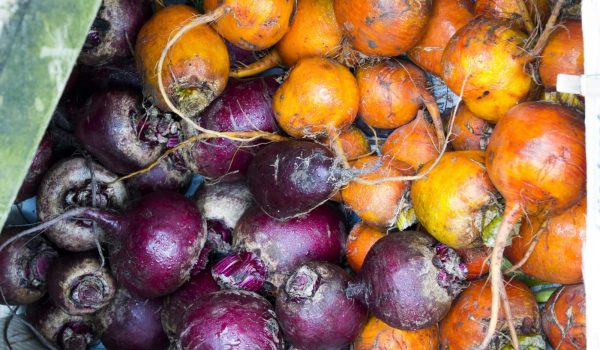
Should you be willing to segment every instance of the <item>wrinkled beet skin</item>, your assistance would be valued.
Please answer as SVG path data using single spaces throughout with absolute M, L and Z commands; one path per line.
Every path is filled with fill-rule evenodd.
M 133 90 L 127 89 L 112 89 L 94 94 L 86 103 L 82 110 L 82 119 L 77 122 L 75 130 L 75 135 L 79 142 L 108 169 L 119 174 L 127 174 L 138 170 L 146 166 L 160 156 L 163 151 L 163 145 L 140 141 L 133 125 L 132 117 L 143 113 L 141 107 L 141 94 Z
M 131 56 L 131 45 L 135 44 L 138 32 L 143 24 L 151 15 L 151 11 L 150 2 L 145 0 L 103 0 L 102 4 L 91 28 L 79 58 L 79 62 L 88 65 L 100 65 L 117 62 Z
M 275 313 L 267 300 L 252 292 L 226 290 L 208 294 L 203 296 L 195 302 L 185 315 L 178 328 L 179 339 L 178 343 L 183 349 L 210 350 L 235 348 L 237 350 L 282 350 L 284 345 L 283 339 L 275 317 Z
M 162 302 L 162 299 L 147 299 L 136 296 L 125 290 L 119 290 L 116 297 L 111 305 L 106 309 L 107 327 L 101 338 L 102 342 L 108 350 L 166 350 L 169 343 L 166 335 L 162 327 L 160 318 Z
M 43 237 L 37 237 L 33 239 L 28 237 L 24 237 L 14 241 L 5 248 L 0 254 L 0 288 L 3 293 L 3 298 L 0 296 L 0 304 L 8 303 L 9 305 L 22 304 L 30 304 L 40 299 L 45 295 L 47 287 L 46 279 L 48 266 L 57 258 L 58 254 Z M 36 286 L 31 284 L 32 281 L 26 280 L 23 276 L 27 276 L 28 260 L 41 251 L 47 251 L 47 256 L 46 264 L 37 267 L 41 268 L 40 272 L 41 284 Z M 0 244 L 2 244 L 19 232 L 19 228 L 8 228 L 3 230 L 0 236 Z
M 339 263 L 343 254 L 347 231 L 342 214 L 330 204 L 325 204 L 316 208 L 304 216 L 284 221 L 280 221 L 272 218 L 256 207 L 250 207 L 241 218 L 233 233 L 233 243 L 234 249 L 251 251 L 258 255 L 268 267 L 269 271 L 268 281 L 277 286 L 281 285 L 286 277 L 301 263 L 309 261 L 325 261 L 333 263 Z
M 453 298 L 441 287 L 437 283 L 437 275 L 438 269 L 432 264 L 432 257 L 428 257 L 423 254 L 424 250 L 430 251 L 432 256 L 434 255 L 432 246 L 437 242 L 429 235 L 419 232 L 404 231 L 400 233 L 390 234 L 378 240 L 372 247 L 366 257 L 362 267 L 357 276 L 357 284 L 350 286 L 350 290 L 357 288 L 361 289 L 358 297 L 378 319 L 393 327 L 408 330 L 414 330 L 428 327 L 440 321 L 449 310 Z
M 271 78 L 264 78 L 245 81 L 235 80 L 230 81 L 223 93 L 195 119 L 198 124 L 207 129 L 218 131 L 264 131 L 271 132 L 278 130 L 271 104 L 272 96 L 277 87 L 275 80 Z M 182 151 L 186 163 L 191 170 L 209 178 L 218 178 L 230 173 L 225 179 L 230 180 L 238 179 L 245 174 L 248 167 L 259 147 L 247 147 L 240 148 L 240 143 L 222 138 L 216 138 L 198 142 Z M 186 139 L 199 133 L 191 126 L 187 124 L 183 126 Z
M 291 342 L 297 349 L 316 350 L 337 350 L 351 343 L 356 337 L 367 320 L 368 310 L 357 301 L 346 296 L 345 292 L 350 276 L 339 266 L 321 262 L 309 262 L 300 266 L 306 266 L 320 276 L 320 281 L 315 295 L 303 301 L 297 301 L 288 295 L 284 288 L 279 289 L 276 302 L 276 312 L 279 322 L 287 340 Z
M 338 183 L 335 178 L 335 173 L 337 164 L 334 154 L 327 148 L 312 142 L 300 141 L 285 141 L 283 142 L 273 143 L 263 148 L 256 156 L 248 169 L 248 182 L 250 190 L 256 201 L 265 212 L 271 216 L 280 219 L 290 218 L 306 213 L 331 197 L 337 189 Z
M 163 328 L 167 333 L 170 338 L 174 339 L 177 328 L 182 317 L 192 304 L 202 296 L 209 293 L 219 291 L 220 288 L 211 275 L 210 271 L 204 271 L 191 277 L 192 278 L 164 300 L 162 308 L 161 317 Z
M 95 219 L 104 230 L 109 232 L 111 269 L 119 285 L 138 295 L 149 298 L 154 298 L 172 293 L 187 280 L 190 272 L 197 260 L 206 240 L 206 223 L 193 201 L 176 192 L 156 192 L 136 200 L 122 215 L 113 215 L 91 210 L 87 214 L 91 219 Z
M 160 191 L 174 191 L 181 192 L 186 188 L 191 180 L 191 172 L 184 167 L 177 159 L 174 159 L 172 154 L 160 162 L 148 172 L 140 174 L 126 180 L 128 187 L 135 193 L 142 195 Z
M 35 195 L 39 185 L 44 175 L 52 164 L 53 158 L 53 143 L 50 136 L 47 132 L 40 142 L 26 176 L 20 188 L 15 201 L 17 203 Z

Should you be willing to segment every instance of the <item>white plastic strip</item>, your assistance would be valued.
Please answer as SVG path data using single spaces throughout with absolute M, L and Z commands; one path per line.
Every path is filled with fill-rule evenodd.
M 586 115 L 587 191 L 588 199 L 587 211 L 586 243 L 584 247 L 584 277 L 586 293 L 587 337 L 587 349 L 600 349 L 600 136 L 600 91 L 587 91 L 585 103 Z M 600 26 L 598 22 L 598 14 L 600 14 L 600 0 L 582 0 L 582 12 L 584 47 L 584 66 L 585 76 L 594 77 L 600 76 Z

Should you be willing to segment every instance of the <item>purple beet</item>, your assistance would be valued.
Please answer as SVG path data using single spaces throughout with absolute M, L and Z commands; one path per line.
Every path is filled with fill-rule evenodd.
M 245 66 L 258 60 L 260 57 L 261 52 L 245 50 L 238 47 L 230 43 L 229 41 L 225 40 L 225 43 L 229 54 L 230 66 L 235 67 Z
M 437 242 L 430 235 L 412 230 L 387 235 L 376 242 L 369 251 L 355 281 L 350 283 L 347 291 L 348 295 L 356 297 L 365 304 L 371 313 L 391 327 L 409 330 L 421 329 L 434 325 L 444 317 L 450 308 L 453 298 L 461 291 L 466 275 L 466 268 L 455 251 Z
M 256 201 L 265 212 L 276 219 L 285 219 L 303 215 L 327 200 L 336 192 L 342 183 L 340 177 L 342 173 L 339 163 L 333 153 L 326 147 L 315 143 L 303 141 L 286 141 L 270 144 L 259 151 L 248 169 L 248 181 L 250 190 Z
M 161 191 L 176 191 L 181 192 L 188 186 L 193 174 L 186 168 L 181 160 L 177 156 L 175 152 L 161 161 L 149 171 L 135 176 L 126 180 L 126 182 L 131 192 L 140 195 Z
M 142 297 L 155 298 L 172 293 L 188 279 L 206 240 L 206 222 L 193 202 L 177 192 L 156 192 L 145 196 L 132 203 L 128 209 L 120 214 L 99 209 L 89 208 L 79 216 L 95 220 L 107 233 L 107 240 L 109 244 L 111 269 L 119 285 Z
M 172 294 L 165 298 L 162 309 L 161 318 L 163 327 L 170 339 L 175 340 L 176 332 L 177 328 L 182 317 L 192 304 L 203 295 L 220 290 L 220 288 L 211 275 L 210 271 L 204 271 L 191 277 L 190 280 L 183 285 Z
M 277 287 L 281 285 L 287 277 L 299 264 L 310 261 L 325 261 L 333 263 L 339 263 L 343 254 L 346 237 L 346 227 L 341 213 L 331 205 L 326 204 L 316 208 L 304 216 L 284 221 L 274 219 L 256 207 L 250 207 L 241 218 L 234 231 L 233 245 L 236 250 L 252 252 L 262 259 L 269 272 L 268 281 Z
M 71 315 L 78 315 L 91 314 L 108 305 L 115 296 L 116 288 L 116 284 L 107 267 L 102 267 L 97 254 L 88 252 L 68 255 L 60 258 L 52 264 L 48 273 L 48 292 L 50 297 L 55 304 L 66 312 Z
M 155 108 L 142 106 L 142 95 L 138 91 L 127 89 L 112 89 L 99 92 L 91 96 L 82 109 L 82 118 L 76 123 L 75 134 L 80 143 L 108 169 L 119 174 L 127 174 L 143 168 L 157 159 L 164 151 L 169 142 L 177 143 L 179 139 L 179 123 L 173 120 L 170 114 L 164 114 Z
M 214 102 L 195 118 L 196 123 L 205 128 L 217 131 L 264 131 L 271 132 L 278 129 L 272 109 L 272 96 L 278 84 L 271 78 L 244 81 L 233 80 L 228 84 L 226 89 Z M 227 175 L 226 179 L 230 180 L 243 177 L 258 148 L 235 141 L 231 141 L 223 138 L 215 138 L 197 142 L 183 150 L 184 159 L 189 169 L 206 177 L 216 179 Z M 199 132 L 186 122 L 182 127 L 186 139 L 195 135 Z
M 314 350 L 337 350 L 349 345 L 359 333 L 368 316 L 367 309 L 357 301 L 346 296 L 345 291 L 351 276 L 338 266 L 322 262 L 307 262 L 297 267 L 277 294 L 276 311 L 279 323 L 285 336 L 297 349 Z
M 83 158 L 70 158 L 62 161 L 54 165 L 46 174 L 39 187 L 37 199 L 37 213 L 41 221 L 47 221 L 71 208 L 91 206 L 94 201 L 93 193 L 95 192 L 95 206 L 104 209 L 118 209 L 123 208 L 128 200 L 127 190 L 121 182 L 110 183 L 117 179 L 116 175 L 91 160 L 87 161 Z M 103 231 L 100 227 L 94 228 L 91 222 L 77 220 L 62 220 L 45 231 L 46 236 L 59 247 L 66 250 L 76 252 L 96 249 L 96 238 L 102 239 Z M 91 182 L 93 173 L 96 184 L 95 191 Z
M 58 256 L 57 251 L 42 237 L 39 236 L 32 239 L 28 237 L 24 237 L 14 241 L 4 249 L 0 255 L 0 288 L 3 292 L 4 298 L 0 298 L 0 304 L 7 304 L 11 305 L 20 304 L 30 304 L 40 299 L 46 294 L 47 288 L 47 276 L 48 268 Z M 0 236 L 0 244 L 2 244 L 8 239 L 15 235 L 19 230 L 14 228 L 4 229 Z
M 46 298 L 27 306 L 25 319 L 36 328 L 44 338 L 61 349 L 70 350 L 84 350 L 98 339 L 103 330 L 103 327 L 99 319 L 94 315 L 69 315 L 53 304 L 50 299 Z
M 35 195 L 42 180 L 46 172 L 52 164 L 53 158 L 53 143 L 50 136 L 47 132 L 41 140 L 35 153 L 34 157 L 27 174 L 18 192 L 15 202 L 18 203 Z
M 127 59 L 127 60 L 113 64 L 98 66 L 91 66 L 79 65 L 79 76 L 77 82 L 77 96 L 81 99 L 86 99 L 90 96 L 98 91 L 124 87 L 136 90 L 141 90 L 143 86 L 142 79 L 137 71 L 134 59 Z
M 131 45 L 135 44 L 138 32 L 143 24 L 151 16 L 151 9 L 149 1 L 139 0 L 103 0 L 101 7 L 93 23 L 92 27 L 89 31 L 81 53 L 79 57 L 79 62 L 88 65 L 100 65 L 117 62 L 131 56 L 132 52 Z
M 107 308 L 102 311 L 102 318 L 106 325 L 106 329 L 102 335 L 101 339 L 103 344 L 107 350 L 166 350 L 169 343 L 161 324 L 161 313 L 162 299 L 147 299 L 136 296 L 124 289 L 120 289 L 117 293 L 115 299 Z
M 255 253 L 243 251 L 244 252 L 233 252 L 223 257 L 212 266 L 211 271 L 214 280 L 224 289 L 240 289 L 257 292 L 261 290 L 265 282 L 268 275 L 268 270 L 264 263 Z
M 255 293 L 246 291 L 239 291 L 226 290 L 207 294 L 198 299 L 186 313 L 178 327 L 178 335 L 177 346 L 183 349 L 207 350 L 218 349 L 255 350 L 282 350 L 284 345 L 282 336 L 272 306 L 267 300 Z

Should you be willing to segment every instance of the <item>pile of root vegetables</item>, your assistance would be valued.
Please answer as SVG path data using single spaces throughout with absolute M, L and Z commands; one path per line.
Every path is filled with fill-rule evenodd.
M 52 349 L 87 349 L 101 340 L 106 349 L 449 349 L 546 349 L 547 343 L 555 349 L 585 349 L 585 307 L 581 250 L 585 237 L 586 193 L 583 97 L 555 92 L 557 73 L 583 73 L 582 33 L 576 5 L 562 0 L 367 0 L 204 0 L 202 5 L 138 0 L 104 0 L 16 202 L 35 196 L 38 221 L 27 227 L 5 227 L 0 238 L 0 302 L 11 307 L 13 322 L 25 322 L 45 347 Z M 191 178 L 204 180 L 200 187 L 190 187 Z M 5 334 L 3 343 L 18 349 Z

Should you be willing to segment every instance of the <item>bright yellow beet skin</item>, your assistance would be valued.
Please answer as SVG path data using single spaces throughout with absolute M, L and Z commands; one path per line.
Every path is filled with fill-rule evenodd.
M 439 163 L 428 175 L 421 179 L 414 181 L 411 188 L 411 195 L 416 215 L 419 221 L 431 235 L 441 242 L 453 248 L 469 248 L 481 245 L 482 221 L 483 212 L 497 200 L 500 196 L 492 184 L 485 168 L 484 151 L 457 151 L 444 154 Z M 421 172 L 429 168 L 429 164 L 422 167 Z M 502 211 L 498 209 L 498 215 Z
M 509 109 L 526 98 L 534 82 L 527 71 L 527 64 L 530 57 L 521 47 L 527 38 L 522 32 L 511 28 L 509 23 L 497 20 L 480 18 L 472 21 L 457 32 L 450 41 L 444 52 L 442 59 L 442 78 L 455 94 L 460 95 L 463 83 L 468 76 L 464 89 L 463 99 L 470 110 L 479 117 L 494 123 L 498 121 Z

